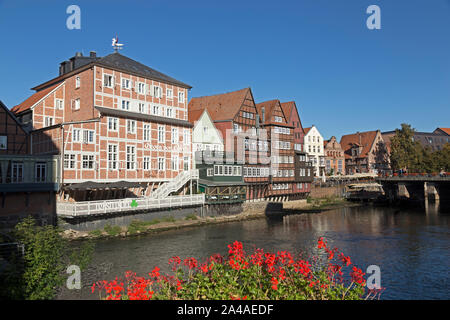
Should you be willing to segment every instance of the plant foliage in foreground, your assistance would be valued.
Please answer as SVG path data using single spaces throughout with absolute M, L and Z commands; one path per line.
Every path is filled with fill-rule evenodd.
M 323 261 L 317 258 L 313 259 L 313 264 L 299 257 L 295 257 L 289 252 L 285 251 L 274 253 L 266 252 L 262 249 L 257 249 L 251 254 L 246 254 L 241 243 L 236 241 L 228 246 L 228 258 L 217 254 L 210 257 L 202 263 L 192 257 L 183 260 L 178 257 L 172 257 L 169 261 L 173 274 L 160 274 L 160 268 L 156 267 L 145 277 L 139 277 L 134 273 L 127 271 L 124 279 L 116 279 L 112 281 L 98 281 L 92 285 L 92 293 L 97 291 L 101 299 L 112 300 L 183 299 L 189 300 L 200 299 L 211 300 L 215 299 L 226 300 L 230 299 L 287 300 L 303 300 L 307 299 L 316 300 L 350 300 L 374 298 L 378 293 L 364 290 L 366 282 L 363 271 L 352 264 L 350 257 L 346 256 L 336 248 L 332 249 L 328 248 L 326 242 L 321 237 L 318 241 L 318 247 L 326 256 Z M 348 276 L 346 281 L 344 271 Z

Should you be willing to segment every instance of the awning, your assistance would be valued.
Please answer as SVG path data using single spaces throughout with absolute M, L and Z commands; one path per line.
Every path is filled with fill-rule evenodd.
M 64 190 L 84 190 L 107 189 L 121 189 L 130 188 L 145 187 L 149 184 L 146 182 L 137 182 L 121 181 L 106 183 L 100 183 L 92 181 L 88 181 L 80 183 L 66 184 L 61 188 Z

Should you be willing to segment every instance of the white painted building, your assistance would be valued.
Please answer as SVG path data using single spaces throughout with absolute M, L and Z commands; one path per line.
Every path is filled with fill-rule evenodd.
M 305 135 L 304 140 L 304 151 L 307 152 L 309 160 L 312 162 L 314 169 L 314 177 L 325 177 L 325 161 L 324 144 L 324 140 L 322 136 L 316 127 L 313 124 L 312 127 L 304 128 Z
M 216 128 L 207 110 L 189 111 L 189 121 L 194 124 L 192 136 L 193 152 L 202 151 L 224 151 L 224 144 L 221 132 Z

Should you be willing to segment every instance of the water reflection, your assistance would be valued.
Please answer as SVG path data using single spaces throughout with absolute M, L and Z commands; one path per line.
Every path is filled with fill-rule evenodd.
M 427 214 L 423 211 L 405 210 L 367 206 L 337 209 L 317 214 L 303 214 L 287 216 L 280 219 L 263 219 L 169 231 L 162 233 L 134 238 L 103 241 L 97 242 L 94 260 L 83 278 L 84 289 L 80 292 L 63 292 L 60 298 L 95 298 L 89 293 L 88 284 L 99 279 L 112 279 L 123 274 L 128 269 L 143 275 L 149 272 L 156 264 L 167 271 L 167 259 L 176 255 L 183 257 L 205 257 L 215 253 L 225 254 L 227 244 L 239 239 L 249 251 L 254 247 L 260 247 L 266 250 L 289 250 L 293 252 L 302 252 L 306 255 L 316 254 L 317 239 L 322 236 L 327 238 L 329 245 L 338 247 L 346 254 L 351 256 L 353 261 L 364 270 L 371 264 L 380 265 L 382 286 L 388 288 L 381 298 L 388 299 L 449 299 L 450 277 L 448 272 L 450 261 L 449 238 L 449 214 Z

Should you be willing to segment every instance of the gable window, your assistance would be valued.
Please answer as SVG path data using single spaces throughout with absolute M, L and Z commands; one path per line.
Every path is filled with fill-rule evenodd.
M 75 80 L 75 86 L 76 90 L 78 88 L 80 88 L 81 81 L 79 76 L 77 76 Z
M 181 103 L 184 103 L 185 99 L 185 93 L 184 91 L 180 91 L 178 94 L 178 99 L 179 101 L 177 102 Z
M 105 87 L 107 87 L 112 88 L 114 84 L 113 77 L 112 75 L 104 74 L 103 83 Z
M 79 110 L 80 108 L 80 99 L 78 98 L 73 100 L 72 99 L 73 103 L 72 108 L 75 110 Z
M 282 117 L 276 116 L 274 116 L 274 121 L 277 122 L 282 122 Z
M 110 117 L 108 117 L 108 130 L 111 131 L 118 131 L 118 118 Z
M 55 99 L 55 104 L 57 109 L 62 110 L 64 107 L 64 100 L 62 99 Z
M 130 79 L 122 78 L 122 88 L 125 89 L 131 89 L 131 81 Z
M 75 167 L 75 163 L 76 155 L 74 154 L 64 154 L 64 169 L 74 169 Z
M 54 125 L 53 124 L 53 118 L 51 117 L 46 116 L 45 118 L 45 122 L 44 126 L 46 127 Z
M 85 169 L 94 169 L 94 155 L 83 155 L 82 158 L 82 168 Z
M 46 180 L 46 163 L 42 162 L 37 162 L 35 165 L 35 181 L 38 182 L 45 182 Z

